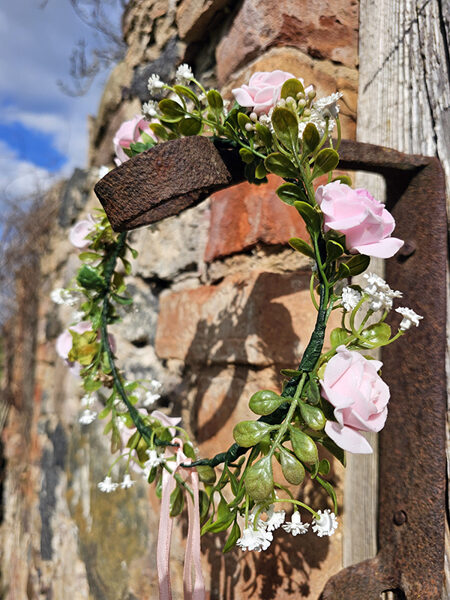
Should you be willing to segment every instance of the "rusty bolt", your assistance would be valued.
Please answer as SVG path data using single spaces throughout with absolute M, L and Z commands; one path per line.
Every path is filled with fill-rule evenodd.
M 407 521 L 407 515 L 403 510 L 399 510 L 394 513 L 394 515 L 393 520 L 396 525 L 399 526 L 403 524 Z

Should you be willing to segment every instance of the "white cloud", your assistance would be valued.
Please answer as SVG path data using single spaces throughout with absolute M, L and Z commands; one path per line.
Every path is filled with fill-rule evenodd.
M 11 202 L 18 200 L 25 200 L 38 192 L 46 190 L 55 182 L 57 178 L 46 170 L 26 161 L 20 160 L 17 154 L 8 147 L 4 142 L 0 140 L 0 204 Z

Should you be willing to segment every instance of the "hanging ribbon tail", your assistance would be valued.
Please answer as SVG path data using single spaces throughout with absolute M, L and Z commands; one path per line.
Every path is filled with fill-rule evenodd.
M 200 524 L 199 479 L 195 469 L 185 469 L 186 476 L 186 483 L 190 484 L 192 490 L 193 498 L 190 493 L 186 491 L 188 514 L 188 536 L 186 546 L 184 566 L 184 600 L 205 600 L 206 596 L 203 575 L 201 567 Z M 176 485 L 174 474 L 180 467 L 181 463 L 190 464 L 190 460 L 183 453 L 183 441 L 175 437 L 174 442 L 179 445 L 176 454 L 176 466 L 171 474 L 164 468 L 162 478 L 162 496 L 161 511 L 158 535 L 157 554 L 157 565 L 159 585 L 160 600 L 172 600 L 170 577 L 170 548 L 172 529 L 172 519 L 170 515 L 170 496 Z M 171 457 L 171 451 L 167 447 L 165 457 Z M 191 581 L 194 573 L 194 585 Z
M 184 568 L 184 596 L 185 600 L 205 600 L 205 588 L 201 564 L 200 527 L 199 485 L 198 475 L 195 470 L 189 469 L 189 474 L 188 479 L 190 483 L 194 497 L 192 501 L 191 495 L 187 492 L 188 522 L 188 537 L 186 546 Z M 194 588 L 192 588 L 192 571 L 194 571 Z M 191 460 L 187 459 L 184 464 L 189 464 Z

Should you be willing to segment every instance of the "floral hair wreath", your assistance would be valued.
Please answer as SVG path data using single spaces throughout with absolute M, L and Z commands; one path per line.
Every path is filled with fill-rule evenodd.
M 115 362 L 115 342 L 107 327 L 119 320 L 118 308 L 133 301 L 126 291 L 125 276 L 131 272 L 129 258 L 138 256 L 128 243 L 126 233 L 115 234 L 102 210 L 95 218 L 79 222 L 70 232 L 70 240 L 80 251 L 81 265 L 72 288 L 53 290 L 52 299 L 57 303 L 75 305 L 82 301 L 70 327 L 57 340 L 57 352 L 82 379 L 83 390 L 81 424 L 109 418 L 104 433 L 111 436 L 111 451 L 119 455 L 98 487 L 104 493 L 132 486 L 139 475 L 155 485 L 162 500 L 162 520 L 180 514 L 186 501 L 196 529 L 200 518 L 203 533 L 229 531 L 224 552 L 236 545 L 245 550 L 267 550 L 278 527 L 294 535 L 307 533 L 311 523 L 302 521 L 300 510 L 312 513 L 311 529 L 319 536 L 332 535 L 337 527 L 337 499 L 328 477 L 330 462 L 318 453 L 323 446 L 345 465 L 345 451 L 360 453 L 373 452 L 362 432 L 382 430 L 388 413 L 389 388 L 379 375 L 382 364 L 363 353 L 392 343 L 423 318 L 407 307 L 394 309 L 403 317 L 395 333 L 386 321 L 395 299 L 403 296 L 375 274 L 364 273 L 365 285 L 348 285 L 348 279 L 367 270 L 371 257 L 391 258 L 404 243 L 391 235 L 396 225 L 391 214 L 364 189 L 351 189 L 348 176 L 332 176 L 339 162 L 340 128 L 338 103 L 341 93 L 318 99 L 312 84 L 305 88 L 303 80 L 283 71 L 253 73 L 248 84 L 232 90 L 236 101 L 231 107 L 216 89 L 205 90 L 187 65 L 180 65 L 173 87 L 152 74 L 147 85 L 151 94 L 166 93 L 159 102 L 151 100 L 143 105 L 143 115 L 122 124 L 114 139 L 116 165 L 165 141 L 185 136 L 206 135 L 239 149 L 248 182 L 262 184 L 270 172 L 286 180 L 275 192 L 284 203 L 294 206 L 304 221 L 310 240 L 292 238 L 289 245 L 312 260 L 311 300 L 317 311 L 316 325 L 298 368 L 280 371 L 285 380 L 281 392 L 260 390 L 249 399 L 249 407 L 258 419 L 240 422 L 233 428 L 234 445 L 210 459 L 199 458 L 187 434 L 179 425 L 180 420 L 149 408 L 159 397 L 161 385 L 158 381 L 127 381 Z M 318 510 L 299 500 L 292 488 L 301 484 L 307 476 L 327 491 L 334 507 Z M 325 330 L 332 311 L 342 312 L 341 326 L 330 331 L 331 349 L 323 352 Z M 118 461 L 125 466 L 122 482 L 112 482 L 111 469 Z M 294 511 L 289 522 L 284 510 L 274 510 L 278 503 L 291 504 Z M 273 461 L 280 463 L 283 481 L 274 480 Z M 195 566 L 200 548 L 191 548 L 198 583 L 202 578 Z M 326 174 L 328 182 L 314 190 L 313 181 Z M 103 406 L 99 415 L 94 408 L 101 397 Z M 197 472 L 203 487 L 198 491 Z

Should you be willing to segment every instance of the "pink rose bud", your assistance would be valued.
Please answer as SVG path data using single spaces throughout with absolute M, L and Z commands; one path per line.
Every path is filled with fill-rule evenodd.
M 278 70 L 270 72 L 255 72 L 251 77 L 248 85 L 243 84 L 240 88 L 236 88 L 232 90 L 236 100 L 241 106 L 251 108 L 259 115 L 268 113 L 276 104 L 280 98 L 281 89 L 284 82 L 295 77 L 291 73 Z M 303 79 L 299 79 L 302 83 Z
M 337 348 L 337 354 L 328 361 L 321 384 L 323 397 L 329 401 L 335 408 L 334 413 L 337 422 L 327 421 L 324 432 L 340 447 L 352 453 L 372 453 L 372 449 L 360 431 L 367 431 L 378 432 L 384 427 L 387 415 L 387 406 L 390 396 L 389 388 L 377 373 L 383 363 L 376 360 L 367 360 L 357 352 L 348 350 L 342 345 Z
M 337 181 L 319 187 L 316 192 L 316 199 L 324 215 L 324 232 L 334 230 L 346 236 L 346 246 L 351 253 L 358 253 L 370 256 L 385 258 L 391 257 L 403 246 L 404 242 L 397 238 L 390 237 L 395 227 L 395 221 L 391 214 L 384 208 L 383 204 L 372 197 L 366 189 L 354 189 Z
M 73 246 L 80 249 L 85 249 L 90 245 L 91 241 L 87 237 L 95 228 L 95 223 L 90 214 L 87 220 L 82 220 L 76 223 L 70 230 L 69 235 L 69 239 Z
M 130 159 L 129 158 L 124 151 L 123 148 L 129 148 L 132 143 L 142 141 L 141 136 L 141 131 L 144 131 L 154 139 L 156 139 L 152 131 L 149 127 L 149 122 L 144 119 L 140 115 L 136 115 L 133 119 L 123 122 L 117 131 L 113 139 L 113 142 L 116 155 L 114 161 L 117 166 Z

